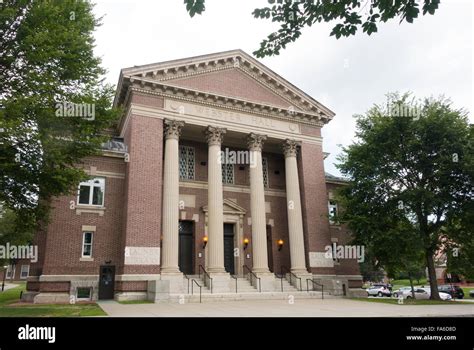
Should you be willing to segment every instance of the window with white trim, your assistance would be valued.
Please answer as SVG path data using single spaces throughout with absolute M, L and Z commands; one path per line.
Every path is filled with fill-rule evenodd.
M 82 253 L 82 257 L 85 258 L 91 258 L 92 256 L 93 233 L 94 232 L 83 232 L 83 236 Z
M 21 265 L 20 278 L 20 279 L 24 279 L 28 278 L 29 274 L 30 265 Z
M 336 202 L 332 200 L 331 199 L 328 203 L 329 215 L 329 220 L 330 224 L 337 224 L 336 219 L 335 219 L 338 213 L 338 207 Z
M 268 159 L 264 157 L 262 159 L 262 163 L 263 177 L 264 187 L 268 188 L 269 186 L 268 166 Z
M 179 146 L 179 173 L 180 179 L 185 180 L 194 180 L 195 174 L 195 151 L 194 147 L 186 146 Z
M 222 166 L 222 180 L 223 184 L 234 184 L 234 165 L 232 164 L 223 163 Z
M 16 265 L 8 265 L 6 273 L 6 278 L 9 279 L 13 279 L 15 274 L 15 269 Z
M 105 178 L 96 178 L 86 181 L 80 183 L 79 187 L 77 203 L 83 205 L 103 206 L 104 204 L 105 182 Z

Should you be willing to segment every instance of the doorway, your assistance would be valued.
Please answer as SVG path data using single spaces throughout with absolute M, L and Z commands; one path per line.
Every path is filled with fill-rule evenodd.
M 180 271 L 188 275 L 194 274 L 194 242 L 193 238 L 194 226 L 194 221 L 179 221 L 179 260 L 178 262 Z
M 99 290 L 98 295 L 99 300 L 107 300 L 114 299 L 114 293 L 115 271 L 115 266 L 109 265 L 104 265 L 100 267 Z
M 235 274 L 234 253 L 234 224 L 225 223 L 224 226 L 224 263 L 225 271 L 231 274 Z
M 272 235 L 272 227 L 269 225 L 266 226 L 267 242 L 267 247 L 268 267 L 269 269 L 273 274 L 274 270 L 273 252 Z

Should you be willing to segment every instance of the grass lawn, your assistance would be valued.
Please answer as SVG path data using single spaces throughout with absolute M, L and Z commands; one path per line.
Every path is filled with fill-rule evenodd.
M 452 305 L 455 303 L 448 301 L 426 300 L 422 300 L 404 299 L 402 305 Z M 381 303 L 389 304 L 398 305 L 398 299 L 392 298 L 350 298 L 353 300 L 368 302 Z M 458 303 L 455 304 L 458 305 Z
M 155 303 L 153 301 L 145 300 L 130 300 L 126 301 L 118 301 L 118 303 L 123 304 L 151 304 Z
M 394 280 L 391 282 L 393 286 L 392 290 L 394 291 L 397 290 L 402 287 L 409 287 L 410 285 L 410 281 L 407 279 L 403 279 L 399 280 Z M 427 286 L 429 285 L 429 283 L 426 278 L 422 278 L 418 281 L 419 280 L 413 280 L 414 286 L 418 286 L 422 285 Z
M 464 293 L 464 297 L 467 299 L 474 299 L 473 297 L 470 297 L 469 292 L 472 290 L 474 290 L 474 287 L 469 288 L 461 287 L 463 289 Z
M 78 303 L 73 305 L 65 304 L 35 304 L 25 303 L 19 304 L 20 293 L 25 290 L 25 285 L 23 284 L 0 293 L 0 317 L 68 317 L 91 316 L 108 316 L 96 303 Z

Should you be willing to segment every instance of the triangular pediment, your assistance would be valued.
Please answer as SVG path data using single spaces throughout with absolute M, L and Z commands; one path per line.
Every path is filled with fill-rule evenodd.
M 296 107 L 292 103 L 274 92 L 267 86 L 252 77 L 243 70 L 236 68 L 230 68 L 228 69 L 194 75 L 189 77 L 179 78 L 168 80 L 169 85 L 182 87 L 203 92 L 220 95 L 252 102 L 275 106 L 283 108 Z
M 230 199 L 224 199 L 223 202 L 223 213 L 228 214 L 232 214 L 245 215 L 246 213 L 246 209 L 240 206 L 232 200 Z M 207 205 L 202 207 L 202 211 L 207 212 L 208 211 L 208 207 Z
M 254 108 L 258 106 L 266 106 L 291 113 L 305 113 L 311 118 L 325 122 L 329 121 L 335 115 L 332 111 L 249 55 L 241 50 L 223 52 L 127 68 L 121 71 L 116 98 L 114 104 L 121 105 L 124 101 L 129 87 L 136 86 L 143 89 L 152 89 L 180 94 L 205 94 L 204 98 L 212 97 L 223 99 L 223 103 L 240 101 Z

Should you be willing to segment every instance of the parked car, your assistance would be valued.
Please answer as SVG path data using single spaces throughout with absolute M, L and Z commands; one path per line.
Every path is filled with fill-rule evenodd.
M 424 289 L 415 287 L 414 289 L 415 293 L 415 299 L 419 300 L 428 299 L 430 298 L 430 293 Z M 414 298 L 413 297 L 412 293 L 411 288 L 409 289 L 404 291 L 403 294 L 403 298 L 410 299 Z
M 439 293 L 441 300 L 452 300 L 452 296 L 448 293 L 440 291 L 439 292 Z M 430 288 L 421 288 L 424 290 L 428 293 L 429 297 L 431 295 L 431 291 Z
M 385 283 L 375 283 L 371 286 L 378 287 L 384 287 L 391 291 L 392 291 L 392 284 L 388 283 L 389 284 Z
M 367 289 L 366 289 L 368 296 L 377 296 L 381 297 L 386 296 L 390 297 L 391 296 L 391 292 L 388 288 L 384 286 L 380 286 L 374 285 Z
M 438 288 L 439 292 L 442 292 L 450 294 L 453 298 L 459 299 L 463 299 L 464 297 L 464 291 L 459 286 L 449 285 L 439 285 Z
M 402 287 L 400 288 L 394 292 L 393 293 L 393 297 L 398 298 L 400 296 L 404 295 L 405 292 L 410 292 L 411 294 L 411 287 Z

